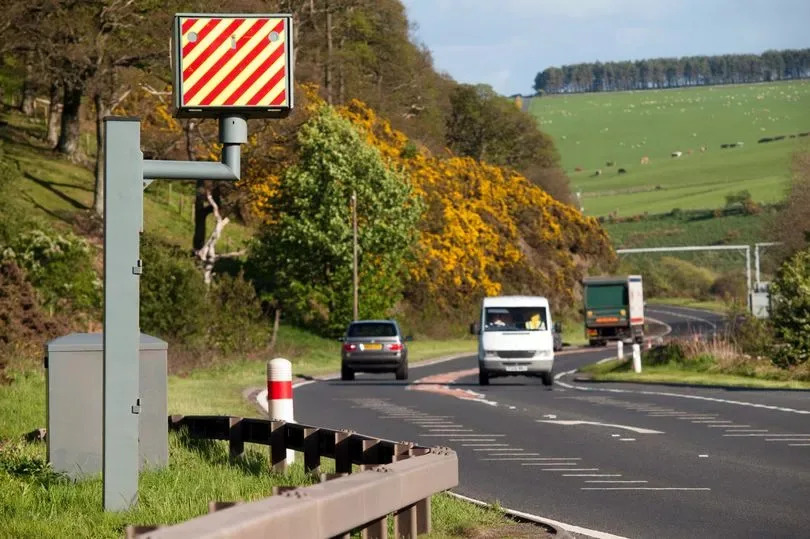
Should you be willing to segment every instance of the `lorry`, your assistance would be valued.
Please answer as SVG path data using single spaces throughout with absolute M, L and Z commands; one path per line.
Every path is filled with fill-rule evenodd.
M 544 385 L 551 386 L 553 382 L 552 373 L 555 345 L 552 330 L 560 331 L 560 326 L 553 326 L 548 299 L 540 296 L 495 296 L 483 298 L 479 321 L 470 325 L 470 332 L 478 335 L 478 351 L 479 385 L 488 385 L 491 378 L 501 376 L 523 375 L 540 377 Z
M 591 346 L 603 346 L 610 340 L 618 340 L 639 343 L 643 343 L 644 331 L 644 305 L 642 275 L 626 275 L 624 276 L 609 276 L 587 277 L 583 280 L 583 286 L 585 335 Z

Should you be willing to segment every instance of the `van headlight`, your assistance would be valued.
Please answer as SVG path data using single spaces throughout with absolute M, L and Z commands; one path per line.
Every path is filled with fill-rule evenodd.
M 484 353 L 484 357 L 486 358 L 493 359 L 498 357 L 498 355 L 496 351 L 490 350 L 485 350 Z
M 533 356 L 537 359 L 545 359 L 553 357 L 553 352 L 549 350 L 539 350 L 535 352 L 535 356 Z

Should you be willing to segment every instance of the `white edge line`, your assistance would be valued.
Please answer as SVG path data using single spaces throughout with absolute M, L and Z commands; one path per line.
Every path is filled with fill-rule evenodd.
M 509 509 L 501 507 L 501 511 L 509 515 L 524 519 L 538 523 L 560 528 L 568 532 L 580 534 L 598 539 L 628 539 L 624 537 L 596 530 L 593 530 L 528 513 Z M 479 500 L 458 494 L 453 492 L 447 491 L 449 495 L 467 502 L 486 507 L 491 507 L 491 505 Z

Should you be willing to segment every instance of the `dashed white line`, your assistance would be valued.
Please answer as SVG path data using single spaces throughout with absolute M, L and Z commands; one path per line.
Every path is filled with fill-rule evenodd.
M 553 471 L 572 472 L 599 471 L 599 468 L 543 468 L 542 471 Z
M 640 490 L 647 491 L 710 491 L 712 488 L 702 487 L 580 487 L 581 490 L 593 490 L 616 491 Z
M 488 447 L 503 446 L 507 446 L 510 444 L 492 443 L 464 443 L 463 442 L 462 447 Z
M 494 438 L 478 438 L 472 437 L 474 438 L 451 438 L 447 441 L 454 442 L 493 442 L 497 440 Z
M 733 421 L 725 420 L 693 420 L 692 423 L 697 424 L 731 424 L 733 423 Z
M 639 484 L 648 483 L 648 480 L 585 480 L 584 483 L 603 483 L 614 484 L 612 483 L 619 484 Z
M 506 447 L 504 448 L 476 448 L 472 450 L 477 451 L 486 451 L 490 452 L 499 451 L 522 451 L 524 450 L 520 449 Z M 509 445 L 507 444 L 502 444 L 505 445 Z
M 627 441 L 636 441 L 636 439 L 634 438 L 620 438 L 620 441 L 626 442 Z
M 562 474 L 563 477 L 620 477 L 623 475 L 621 474 Z
M 521 458 L 505 457 L 503 458 L 484 458 L 480 460 L 484 461 L 509 460 L 513 461 L 524 460 L 528 461 L 547 460 L 543 457 L 533 457 Z
M 772 433 L 762 434 L 743 434 L 734 433 L 730 434 L 723 434 L 724 437 L 769 437 L 773 438 L 780 437 L 784 438 L 793 437 L 809 437 L 810 434 L 776 434 Z
M 810 443 L 790 443 L 787 445 L 794 447 L 810 447 Z
M 441 432 L 455 434 L 466 432 L 474 432 L 474 429 L 452 428 L 442 428 L 440 429 L 428 429 L 427 428 L 428 432 L 437 433 L 443 433 Z
M 768 442 L 805 442 L 810 441 L 810 439 L 806 438 L 776 438 L 772 439 L 766 438 L 765 441 Z
M 736 429 L 735 427 L 735 430 L 727 430 L 727 432 L 732 433 L 767 433 L 769 429 Z M 733 427 L 726 427 L 727 429 L 731 429 Z
M 446 434 L 423 434 L 420 436 L 431 437 L 443 437 L 462 436 L 466 438 L 479 437 L 504 437 L 506 434 L 482 434 L 478 435 L 474 434 L 464 434 L 458 433 L 456 434 L 450 433 Z

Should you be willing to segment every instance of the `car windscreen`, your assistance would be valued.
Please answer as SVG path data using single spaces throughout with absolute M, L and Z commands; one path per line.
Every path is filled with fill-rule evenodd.
M 348 337 L 393 337 L 397 335 L 397 331 L 395 325 L 390 323 L 361 323 L 359 324 L 351 324 L 348 330 Z
M 548 330 L 547 311 L 545 307 L 486 307 L 484 315 L 484 331 L 543 331 Z

